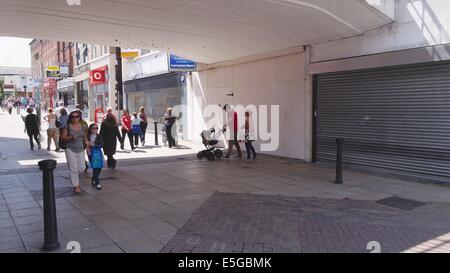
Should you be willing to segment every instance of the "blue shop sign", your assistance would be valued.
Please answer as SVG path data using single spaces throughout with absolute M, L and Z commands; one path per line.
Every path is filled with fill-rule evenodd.
M 196 71 L 197 66 L 196 62 L 190 60 L 184 59 L 175 55 L 170 54 L 169 61 L 169 70 L 172 71 Z

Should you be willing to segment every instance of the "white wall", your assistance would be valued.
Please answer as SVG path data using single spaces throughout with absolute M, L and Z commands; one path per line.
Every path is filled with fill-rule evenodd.
M 310 125 L 306 121 L 309 111 L 305 80 L 305 62 L 304 53 L 298 52 L 293 54 L 239 63 L 239 59 L 234 64 L 208 69 L 192 74 L 188 81 L 188 126 L 189 130 L 188 139 L 200 142 L 199 134 L 202 130 L 207 128 L 211 125 L 206 123 L 202 116 L 202 111 L 207 104 L 238 104 L 246 106 L 250 104 L 259 105 L 280 105 L 280 111 L 280 144 L 278 149 L 270 154 L 307 160 L 311 146 L 307 141 L 311 132 Z M 233 92 L 236 96 L 230 97 L 225 95 Z M 258 142 L 254 148 L 259 149 Z M 240 146 L 245 150 L 244 145 Z
M 319 62 L 380 53 L 396 51 L 415 48 L 431 46 L 450 43 L 450 6 L 448 0 L 396 0 L 395 22 L 381 28 L 369 31 L 363 35 L 355 37 L 321 44 L 313 45 L 311 51 L 311 62 Z

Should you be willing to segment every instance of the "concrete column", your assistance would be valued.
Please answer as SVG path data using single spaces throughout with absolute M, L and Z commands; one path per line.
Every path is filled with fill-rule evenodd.
M 89 83 L 88 88 L 88 100 L 89 110 L 88 117 L 89 121 L 93 122 L 94 120 L 95 103 L 96 93 L 95 95 L 92 87 Z
M 304 147 L 305 155 L 305 162 L 312 162 L 312 152 L 313 140 L 312 129 L 314 125 L 312 121 L 313 99 L 313 84 L 312 75 L 308 74 L 310 64 L 310 60 L 311 52 L 310 46 L 306 46 L 304 55 L 305 61 L 305 120 L 305 129 L 304 127 L 305 135 L 305 149 Z
M 185 129 L 186 139 L 191 140 L 193 140 L 193 130 L 192 128 L 194 127 L 193 122 L 193 117 L 194 119 L 193 113 L 193 109 L 194 105 L 193 100 L 193 94 L 192 77 L 192 73 L 187 73 L 186 76 L 186 109 L 187 109 L 185 114 L 186 118 Z
M 119 112 L 115 108 L 119 106 L 115 104 L 117 99 L 116 94 L 117 90 L 116 89 L 116 83 L 117 85 L 115 67 L 117 64 L 116 58 L 115 49 L 116 48 L 112 47 L 110 49 L 110 54 L 108 57 L 108 67 L 109 79 L 108 84 L 109 96 L 108 94 L 109 99 L 108 106 L 106 107 L 111 107 L 113 110 L 114 115 L 118 116 Z

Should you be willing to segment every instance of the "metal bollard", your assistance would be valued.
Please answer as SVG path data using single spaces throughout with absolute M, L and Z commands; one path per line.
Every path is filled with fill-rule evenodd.
M 158 141 L 158 130 L 157 126 L 158 122 L 156 121 L 154 122 L 155 130 L 155 146 L 159 146 Z
M 342 170 L 343 166 L 342 161 L 342 148 L 344 140 L 343 138 L 336 138 L 337 147 L 336 162 L 336 178 L 335 183 L 338 184 L 343 184 L 343 179 Z
M 39 169 L 43 172 L 43 193 L 44 215 L 44 241 L 43 250 L 50 251 L 58 249 L 60 246 L 58 239 L 58 237 L 56 211 L 53 170 L 56 168 L 57 161 L 50 159 L 48 160 L 43 160 L 38 162 Z

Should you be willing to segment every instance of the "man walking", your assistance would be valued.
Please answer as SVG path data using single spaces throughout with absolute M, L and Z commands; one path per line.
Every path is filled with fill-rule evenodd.
M 28 114 L 25 119 L 25 128 L 27 133 L 29 137 L 30 149 L 33 150 L 34 148 L 33 137 L 36 142 L 38 146 L 38 149 L 41 149 L 40 139 L 39 141 L 40 124 L 36 115 L 34 114 L 33 113 L 33 109 L 28 107 L 27 112 Z

